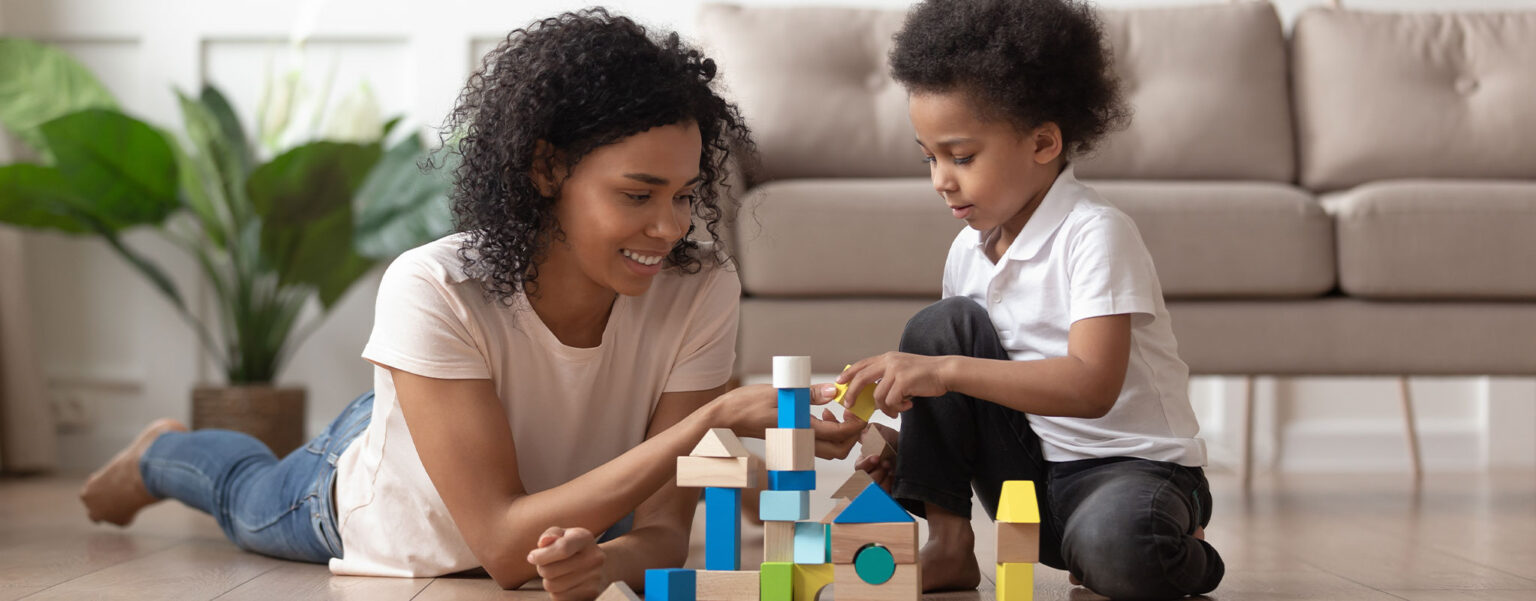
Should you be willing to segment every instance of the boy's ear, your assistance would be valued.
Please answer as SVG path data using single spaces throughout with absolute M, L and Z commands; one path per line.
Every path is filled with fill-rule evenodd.
M 540 194 L 546 197 L 552 197 L 555 193 L 566 174 L 561 153 L 545 140 L 536 140 L 530 176 L 534 183 L 538 187 Z
M 1033 159 L 1037 164 L 1044 165 L 1054 161 L 1063 154 L 1064 148 L 1061 130 L 1055 122 L 1047 122 L 1035 128 L 1031 135 L 1031 141 L 1033 145 Z

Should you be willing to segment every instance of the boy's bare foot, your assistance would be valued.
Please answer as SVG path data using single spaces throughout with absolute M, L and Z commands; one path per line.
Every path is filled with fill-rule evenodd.
M 88 478 L 80 493 L 80 498 L 88 511 L 88 517 L 94 522 L 106 521 L 121 526 L 127 526 L 141 509 L 159 500 L 148 493 L 138 467 L 139 460 L 154 440 L 164 433 L 172 431 L 188 431 L 187 427 L 178 420 L 165 418 L 156 421 L 147 426 L 131 444 Z
M 1197 526 L 1197 529 L 1193 535 L 1197 540 L 1205 540 L 1205 535 L 1203 527 Z M 1069 573 L 1069 584 L 1076 586 L 1081 586 L 1082 583 L 1076 576 Z
M 974 549 L 974 540 L 967 544 L 954 543 L 947 541 L 936 541 L 931 538 L 920 550 L 919 557 L 922 589 L 923 593 L 956 590 L 973 590 L 979 587 L 981 575 Z

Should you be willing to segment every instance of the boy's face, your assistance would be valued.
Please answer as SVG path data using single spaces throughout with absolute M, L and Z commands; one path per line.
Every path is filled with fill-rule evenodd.
M 914 93 L 909 96 L 909 115 L 929 167 L 932 182 L 954 217 L 965 220 L 970 227 L 984 232 L 1003 225 L 1006 233 L 1017 235 L 1062 169 L 1060 129 L 1053 123 L 1047 123 L 1025 133 L 1006 120 L 981 120 L 973 109 L 969 96 L 961 92 Z

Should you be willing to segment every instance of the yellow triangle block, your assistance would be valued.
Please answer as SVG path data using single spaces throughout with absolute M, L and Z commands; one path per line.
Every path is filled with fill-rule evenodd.
M 729 428 L 713 428 L 708 431 L 689 454 L 694 457 L 713 457 L 726 458 L 747 457 L 749 453 L 736 435 Z
M 1040 523 L 1035 484 L 1031 481 L 1019 480 L 1005 482 L 1002 489 L 996 521 L 1011 523 Z

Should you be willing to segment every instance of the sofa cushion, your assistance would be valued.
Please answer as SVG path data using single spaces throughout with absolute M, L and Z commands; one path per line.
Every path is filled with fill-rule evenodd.
M 1235 297 L 1315 297 L 1330 291 L 1336 283 L 1332 223 L 1311 195 L 1292 186 L 1257 182 L 1193 182 L 1091 181 L 1092 186 L 1135 221 L 1154 261 L 1166 298 Z
M 927 179 L 841 179 L 778 180 L 750 190 L 735 225 L 735 250 L 744 294 L 762 296 L 820 296 L 853 295 L 884 296 L 925 295 L 938 299 L 946 255 L 955 236 L 965 225 L 950 215 Z
M 1346 293 L 1360 297 L 1438 299 L 1536 299 L 1536 183 L 1484 181 L 1393 181 L 1365 185 L 1347 192 L 1325 196 L 1322 204 L 1336 219 L 1341 287 Z
M 1315 8 L 1300 15 L 1293 32 L 1293 62 L 1302 184 L 1315 190 L 1334 190 L 1378 180 L 1409 178 L 1536 178 L 1536 66 L 1536 12 L 1432 14 L 1356 12 Z
M 1294 182 L 1295 165 L 1285 39 L 1274 7 L 1261 1 L 1223 4 L 1147 9 L 1102 11 L 1106 35 L 1113 48 L 1125 98 L 1135 112 L 1128 129 L 1110 136 L 1094 154 L 1079 163 L 1078 173 L 1084 178 L 1243 179 Z
M 1285 55 L 1286 47 L 1278 18 L 1270 4 L 1250 2 L 1178 8 L 1102 11 L 1104 22 L 1135 117 L 1128 129 L 1108 138 L 1094 156 L 1086 157 L 1078 170 L 1083 177 L 1245 179 L 1293 182 L 1295 170 Z M 718 61 L 728 95 L 737 103 L 754 133 L 762 158 L 758 181 L 795 178 L 927 176 L 908 118 L 906 92 L 890 78 L 887 56 L 905 11 L 824 7 L 743 6 L 706 3 L 697 15 L 703 49 Z

